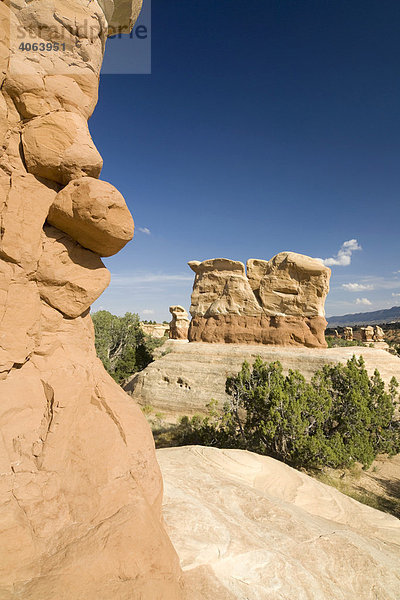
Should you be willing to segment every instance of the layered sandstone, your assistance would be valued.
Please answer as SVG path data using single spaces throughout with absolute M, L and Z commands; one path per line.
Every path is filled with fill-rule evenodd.
M 188 314 L 182 306 L 178 305 L 169 306 L 169 310 L 172 316 L 169 328 L 169 335 L 170 339 L 186 340 L 188 337 L 189 323 Z
M 400 521 L 394 517 L 359 503 L 336 490 L 274 459 L 240 450 L 192 447 L 160 449 L 157 453 L 165 482 L 164 511 L 167 528 L 180 556 L 186 579 L 192 588 L 189 598 L 199 600 L 298 600 L 397 600 L 400 596 Z
M 133 222 L 122 196 L 109 183 L 97 181 L 103 164 L 86 124 L 96 104 L 99 75 L 106 38 L 111 25 L 129 31 L 140 9 L 141 0 L 34 0 L 28 1 L 0 2 L 0 429 L 0 599 L 5 600 L 105 600 L 116 599 L 173 600 L 181 598 L 181 575 L 177 557 L 164 529 L 161 516 L 162 484 L 151 434 L 139 408 L 106 373 L 95 354 L 93 325 L 89 313 L 90 305 L 107 286 L 111 277 L 99 257 L 114 254 L 133 237 Z M 22 52 L 18 45 L 34 40 L 38 43 L 66 43 L 55 51 Z
M 125 388 L 141 406 L 152 407 L 154 413 L 160 413 L 169 421 L 173 422 L 183 415 L 207 414 L 207 406 L 213 398 L 221 409 L 229 399 L 225 391 L 226 377 L 238 374 L 244 360 L 252 364 L 258 355 L 267 362 L 280 361 L 286 374 L 289 369 L 300 371 L 309 381 L 315 372 L 327 364 L 346 363 L 354 354 L 358 357 L 362 356 L 370 377 L 377 368 L 387 387 L 392 377 L 399 379 L 400 369 L 400 358 L 382 349 L 356 346 L 349 347 L 319 348 L 266 346 L 246 344 L 210 344 L 170 340 L 157 350 L 158 358 L 147 366 L 142 372 L 136 374 L 126 383 Z
M 192 317 L 189 333 L 189 341 L 260 344 L 287 345 L 314 347 L 326 347 L 324 332 L 326 327 L 324 304 L 329 288 L 330 269 L 324 266 L 319 260 L 291 252 L 282 252 L 269 261 L 250 259 L 247 263 L 247 274 L 243 263 L 226 259 L 212 259 L 201 262 L 193 261 L 188 263 L 196 275 L 193 289 L 190 312 Z

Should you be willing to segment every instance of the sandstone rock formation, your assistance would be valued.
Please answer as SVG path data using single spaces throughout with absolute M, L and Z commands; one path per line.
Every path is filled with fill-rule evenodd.
M 274 459 L 239 450 L 193 447 L 158 449 L 157 454 L 165 482 L 164 511 L 167 528 L 180 557 L 187 581 L 192 587 L 191 598 L 198 600 L 280 600 L 287 599 L 334 600 L 397 600 L 400 596 L 400 521 L 394 517 L 359 503 L 334 489 Z
M 375 342 L 384 342 L 385 340 L 385 334 L 382 328 L 378 326 L 375 326 L 374 329 L 374 334 L 373 338 Z
M 144 406 L 151 406 L 155 412 L 163 414 L 166 420 L 173 422 L 183 415 L 205 414 L 211 399 L 217 400 L 220 409 L 229 398 L 225 393 L 225 384 L 227 376 L 238 374 L 244 359 L 252 364 L 257 356 L 268 362 L 279 360 L 282 364 L 285 372 L 291 369 L 300 371 L 308 379 L 325 364 L 345 363 L 354 353 L 357 357 L 363 356 L 369 374 L 373 375 L 375 369 L 378 369 L 387 386 L 394 375 L 399 381 L 400 367 L 400 358 L 382 349 L 366 347 L 305 348 L 263 346 L 246 344 L 220 344 L 188 343 L 176 341 L 168 341 L 156 351 L 158 358 L 141 372 L 134 375 L 125 386 L 125 390 L 132 395 L 137 402 Z
M 51 224 L 72 236 L 83 246 L 102 256 L 110 256 L 116 254 L 132 239 L 134 230 L 133 220 L 122 196 L 111 184 L 88 177 L 82 177 L 72 181 L 58 193 L 51 206 L 47 220 Z
M 344 339 L 348 341 L 353 341 L 353 331 L 352 327 L 345 327 L 344 330 Z
M 140 322 L 140 326 L 143 332 L 147 335 L 160 339 L 169 336 L 169 325 L 162 323 L 146 323 Z
M 374 329 L 371 325 L 366 327 L 362 327 L 360 328 L 361 340 L 362 342 L 369 343 L 374 341 Z
M 0 599 L 5 600 L 108 600 L 112 599 L 176 600 L 182 597 L 181 574 L 177 556 L 165 532 L 161 517 L 162 483 L 151 434 L 139 408 L 105 372 L 95 353 L 93 327 L 88 308 L 109 284 L 109 275 L 100 258 L 117 252 L 133 235 L 133 222 L 121 195 L 109 184 L 97 181 L 103 162 L 90 136 L 87 121 L 95 106 L 102 57 L 110 23 L 128 31 L 141 8 L 139 0 L 33 0 L 0 1 L 0 424 Z M 37 42 L 39 51 L 21 51 L 19 44 Z M 49 43 L 52 49 L 40 50 L 40 45 Z
M 169 310 L 172 316 L 172 319 L 170 323 L 169 335 L 170 339 L 185 340 L 188 338 L 189 323 L 188 314 L 184 308 L 179 305 L 169 306 Z
M 189 333 L 189 341 L 286 345 L 314 347 L 326 347 L 324 333 L 326 326 L 324 304 L 329 288 L 330 269 L 324 266 L 319 260 L 291 252 L 282 252 L 269 261 L 251 259 L 247 261 L 247 274 L 243 263 L 226 259 L 212 259 L 201 262 L 193 261 L 188 263 L 196 275 L 194 284 L 190 311 L 192 318 Z

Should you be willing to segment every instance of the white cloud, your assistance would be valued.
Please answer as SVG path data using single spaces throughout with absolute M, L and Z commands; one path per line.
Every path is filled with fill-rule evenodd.
M 368 277 L 363 277 L 362 281 L 362 285 L 372 285 L 374 290 L 394 290 L 400 288 L 400 280 L 393 278 L 389 278 L 374 276 L 366 276 Z
M 392 297 L 400 297 L 400 293 L 392 293 Z
M 356 300 L 356 304 L 359 305 L 368 305 L 368 306 L 372 304 L 367 298 L 357 298 Z
M 358 243 L 357 239 L 351 239 L 343 243 L 336 256 L 330 258 L 324 259 L 320 259 L 325 266 L 349 266 L 351 263 L 352 252 L 359 250 L 362 250 L 362 248 Z
M 146 235 L 151 235 L 151 232 L 149 228 L 145 227 L 139 227 L 138 230 L 139 231 L 145 234 Z
M 145 309 L 140 312 L 144 315 L 152 315 L 154 314 L 154 310 L 150 309 Z
M 342 284 L 343 288 L 349 291 L 356 292 L 370 290 L 374 290 L 374 285 L 370 284 L 348 283 L 346 284 Z

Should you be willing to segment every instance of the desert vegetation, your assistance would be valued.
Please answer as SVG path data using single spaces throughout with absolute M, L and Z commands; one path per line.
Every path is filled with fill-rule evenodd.
M 175 431 L 175 441 L 178 445 L 199 444 L 230 448 L 240 448 L 272 456 L 298 468 L 347 467 L 360 463 L 365 468 L 369 467 L 379 453 L 394 455 L 400 451 L 400 425 L 394 418 L 398 384 L 393 377 L 387 391 L 378 371 L 369 377 L 362 358 L 353 357 L 346 364 L 328 365 L 317 371 L 309 383 L 298 371 L 291 371 L 284 376 L 282 366 L 278 361 L 268 364 L 257 358 L 252 367 L 245 361 L 239 374 L 226 380 L 226 391 L 230 398 L 221 411 L 211 402 L 208 416 L 183 417 Z
M 367 345 L 366 344 L 360 341 L 356 340 L 347 340 L 343 338 L 338 338 L 332 335 L 326 335 L 326 337 L 325 337 L 328 347 L 328 348 L 339 347 L 361 346 L 365 347 Z
M 153 359 L 153 350 L 164 343 L 165 338 L 157 339 L 145 334 L 140 326 L 140 320 L 138 314 L 127 312 L 122 318 L 104 310 L 93 313 L 92 318 L 94 324 L 96 352 L 107 371 L 117 383 L 121 384 L 132 374 L 144 369 Z

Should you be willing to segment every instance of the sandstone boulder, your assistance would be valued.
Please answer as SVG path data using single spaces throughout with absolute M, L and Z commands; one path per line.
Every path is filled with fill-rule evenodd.
M 182 306 L 178 305 L 168 307 L 172 317 L 169 328 L 169 339 L 177 339 L 186 340 L 188 336 L 189 323 L 188 314 Z
M 48 222 L 52 225 L 65 232 L 78 242 L 82 246 L 91 250 L 101 256 L 111 256 L 120 251 L 133 236 L 134 230 L 134 223 L 123 197 L 113 185 L 90 177 L 83 177 L 72 181 L 58 193 L 49 211 Z
M 28 172 L 63 184 L 83 176 L 99 177 L 102 167 L 102 159 L 92 141 L 86 121 L 80 114 L 64 111 L 56 111 L 43 116 L 37 117 L 29 121 L 24 128 L 22 136 L 23 150 Z

